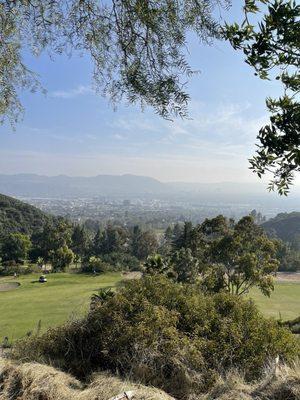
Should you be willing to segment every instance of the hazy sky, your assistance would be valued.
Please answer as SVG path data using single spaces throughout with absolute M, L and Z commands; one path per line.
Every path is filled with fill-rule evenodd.
M 22 93 L 22 101 L 26 110 L 25 116 L 14 133 L 8 125 L 0 127 L 0 173 L 35 173 L 51 175 L 62 174 L 77 175 L 118 174 L 128 173 L 151 176 L 164 181 L 196 181 L 200 182 L 239 181 L 255 181 L 256 177 L 248 170 L 248 158 L 253 154 L 255 140 L 258 130 L 267 119 L 265 96 L 278 94 L 279 90 L 273 82 L 263 81 L 254 76 L 253 70 L 243 62 L 242 55 L 233 51 L 228 44 L 216 41 L 212 47 L 206 47 L 192 39 L 189 47 L 192 68 L 202 71 L 190 81 L 189 90 L 192 100 L 190 106 L 190 120 L 169 122 L 159 118 L 150 108 L 143 112 L 138 107 L 121 105 L 114 112 L 108 100 L 94 94 L 92 88 L 92 65 L 87 57 L 76 56 L 70 59 L 58 56 L 51 62 L 46 55 L 36 59 L 26 56 L 26 61 L 39 75 L 48 95 Z M 241 16 L 239 1 L 225 18 L 231 20 Z

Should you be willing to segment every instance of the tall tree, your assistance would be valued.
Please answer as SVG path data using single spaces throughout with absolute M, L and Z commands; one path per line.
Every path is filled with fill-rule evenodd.
M 274 288 L 273 283 L 273 278 L 279 266 L 279 262 L 276 258 L 277 248 L 276 242 L 269 239 L 264 232 L 262 228 L 255 224 L 252 217 L 248 216 L 243 218 L 234 226 L 233 230 L 212 242 L 207 255 L 207 263 L 210 267 L 204 273 L 206 283 L 210 281 L 212 276 L 217 279 L 219 288 L 221 287 L 232 293 L 240 295 L 248 292 L 251 287 L 256 286 L 262 291 L 262 293 L 269 296 Z
M 177 223 L 174 225 L 173 232 L 172 241 L 174 245 L 177 241 L 178 241 L 182 233 L 183 227 L 178 223 Z
M 90 245 L 90 239 L 88 234 L 84 226 L 75 225 L 74 230 L 73 230 L 71 239 L 72 245 L 71 247 L 74 253 L 81 257 L 82 257 L 88 252 Z
M 51 259 L 50 252 L 55 251 L 60 248 L 65 246 L 69 247 L 71 244 L 72 226 L 66 221 L 60 218 L 56 223 L 50 222 L 46 223 L 42 231 L 37 233 L 32 236 L 32 240 L 34 245 L 34 258 L 42 257 L 46 262 Z
M 13 233 L 8 235 L 4 238 L 2 243 L 1 250 L 2 260 L 5 261 L 23 262 L 27 257 L 31 246 L 31 242 L 29 236 L 24 234 L 18 233 Z
M 95 236 L 94 236 L 93 240 L 92 249 L 92 253 L 98 256 L 102 254 L 102 233 L 100 229 L 98 229 Z
M 122 252 L 126 250 L 129 240 L 127 231 L 121 227 L 116 227 L 108 224 L 102 233 L 101 238 L 101 254 L 108 254 L 114 252 Z
M 163 237 L 160 238 L 160 243 L 159 247 L 158 252 L 163 255 L 167 255 L 172 251 L 173 239 L 173 230 L 172 226 L 168 226 L 165 231 Z
M 254 208 L 254 210 L 252 210 L 250 214 L 256 224 L 261 224 L 265 222 L 266 222 L 266 217 L 261 214 L 261 212 L 257 212 Z
M 164 234 L 164 239 L 170 243 L 172 242 L 173 236 L 173 230 L 171 226 L 168 226 L 165 231 Z
M 205 221 L 201 224 L 200 228 L 201 232 L 205 235 L 206 239 L 214 239 L 218 237 L 222 236 L 227 233 L 230 229 L 230 227 L 231 221 L 227 220 L 223 215 L 218 215 L 217 217 L 210 219 L 205 219 Z
M 184 224 L 183 228 L 179 236 L 175 239 L 174 244 L 175 249 L 187 248 L 191 248 L 192 238 L 193 226 L 191 222 L 190 221 L 186 221 Z
M 195 283 L 199 275 L 199 260 L 192 255 L 191 249 L 187 248 L 182 248 L 174 254 L 171 261 L 175 275 L 177 281 L 185 283 Z
M 141 260 L 145 260 L 148 256 L 155 254 L 158 248 L 158 242 L 156 236 L 153 232 L 147 231 L 145 232 L 141 232 L 139 236 L 137 246 L 136 253 L 134 254 L 137 258 Z
M 53 268 L 54 271 L 64 271 L 72 262 L 74 258 L 74 254 L 72 250 L 66 245 L 62 246 L 57 249 L 50 251 L 50 255 L 51 261 Z
M 174 249 L 179 250 L 183 248 L 188 249 L 192 251 L 193 256 L 200 258 L 203 252 L 205 243 L 204 242 L 204 236 L 201 230 L 201 226 L 199 225 L 195 226 L 189 221 L 184 223 L 184 225 L 181 234 L 174 243 Z
M 137 255 L 139 251 L 139 243 L 142 232 L 139 226 L 137 224 L 135 227 L 134 225 L 131 235 L 131 251 L 133 255 L 137 257 Z

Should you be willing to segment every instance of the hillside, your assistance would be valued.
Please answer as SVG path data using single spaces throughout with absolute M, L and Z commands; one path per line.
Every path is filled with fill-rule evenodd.
M 0 233 L 20 232 L 23 233 L 30 234 L 39 229 L 49 220 L 53 218 L 36 208 L 30 205 L 18 200 L 8 196 L 0 194 Z
M 270 234 L 274 234 L 284 241 L 288 241 L 290 242 L 294 240 L 298 235 L 300 238 L 300 212 L 293 212 L 289 213 L 280 213 L 275 217 L 262 224 L 263 228 Z

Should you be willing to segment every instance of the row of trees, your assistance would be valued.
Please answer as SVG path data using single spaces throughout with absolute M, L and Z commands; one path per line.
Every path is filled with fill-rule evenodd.
M 220 215 L 212 219 L 206 219 L 202 224 L 194 225 L 189 222 L 168 227 L 160 241 L 154 232 L 143 231 L 137 226 L 126 228 L 109 224 L 103 229 L 93 234 L 83 226 L 74 225 L 63 219 L 46 223 L 43 229 L 29 236 L 21 233 L 13 233 L 3 236 L 0 241 L 0 255 L 3 265 L 9 266 L 23 263 L 27 260 L 39 265 L 50 263 L 55 271 L 63 270 L 73 262 L 85 272 L 103 272 L 108 269 L 130 270 L 139 270 L 144 263 L 144 270 L 149 274 L 162 273 L 180 282 L 195 283 L 201 275 L 203 285 L 210 290 L 217 291 L 224 289 L 237 294 L 246 293 L 252 285 L 258 286 L 264 294 L 269 295 L 273 288 L 272 277 L 279 267 L 285 270 L 292 266 L 300 265 L 300 259 L 290 247 L 280 240 L 268 237 L 260 225 L 256 224 L 253 215 L 245 217 L 236 223 Z
M 140 260 L 144 260 L 151 254 L 155 253 L 158 248 L 158 242 L 155 234 L 149 231 L 143 231 L 137 226 L 127 230 L 123 227 L 108 225 L 102 230 L 98 230 L 97 234 L 93 234 L 84 227 L 79 225 L 73 225 L 62 218 L 55 222 L 49 222 L 44 225 L 43 229 L 35 233 L 30 236 L 22 233 L 12 233 L 4 235 L 0 238 L 0 256 L 4 265 L 21 264 L 26 260 L 39 264 L 50 263 L 54 270 L 63 270 L 73 262 L 83 265 L 87 271 L 91 265 L 92 270 L 101 270 L 106 265 L 112 264 L 121 268 L 138 268 Z M 94 262 L 91 262 L 91 257 Z

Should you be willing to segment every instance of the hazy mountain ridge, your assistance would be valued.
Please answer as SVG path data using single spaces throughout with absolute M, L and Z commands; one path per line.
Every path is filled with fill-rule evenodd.
M 51 176 L 28 174 L 5 175 L 0 173 L 0 192 L 10 196 L 25 198 L 87 198 L 108 197 L 131 198 L 142 197 L 167 199 L 171 201 L 175 199 L 180 201 L 198 204 L 246 204 L 254 208 L 262 206 L 265 210 L 267 206 L 278 207 L 278 211 L 286 211 L 299 210 L 300 196 L 295 190 L 287 198 L 280 196 L 276 193 L 269 193 L 261 182 L 253 183 L 241 183 L 231 182 L 209 183 L 163 182 L 150 177 L 126 174 L 122 175 L 99 175 L 91 177 L 72 177 L 64 175 Z
M 152 178 L 132 175 L 99 175 L 92 177 L 72 177 L 61 175 L 52 177 L 32 174 L 20 174 L 16 175 L 0 175 L 0 192 L 4 193 L 11 196 L 36 197 L 77 197 L 100 196 L 120 195 L 141 194 L 151 194 L 164 193 L 169 190 L 166 185 Z

